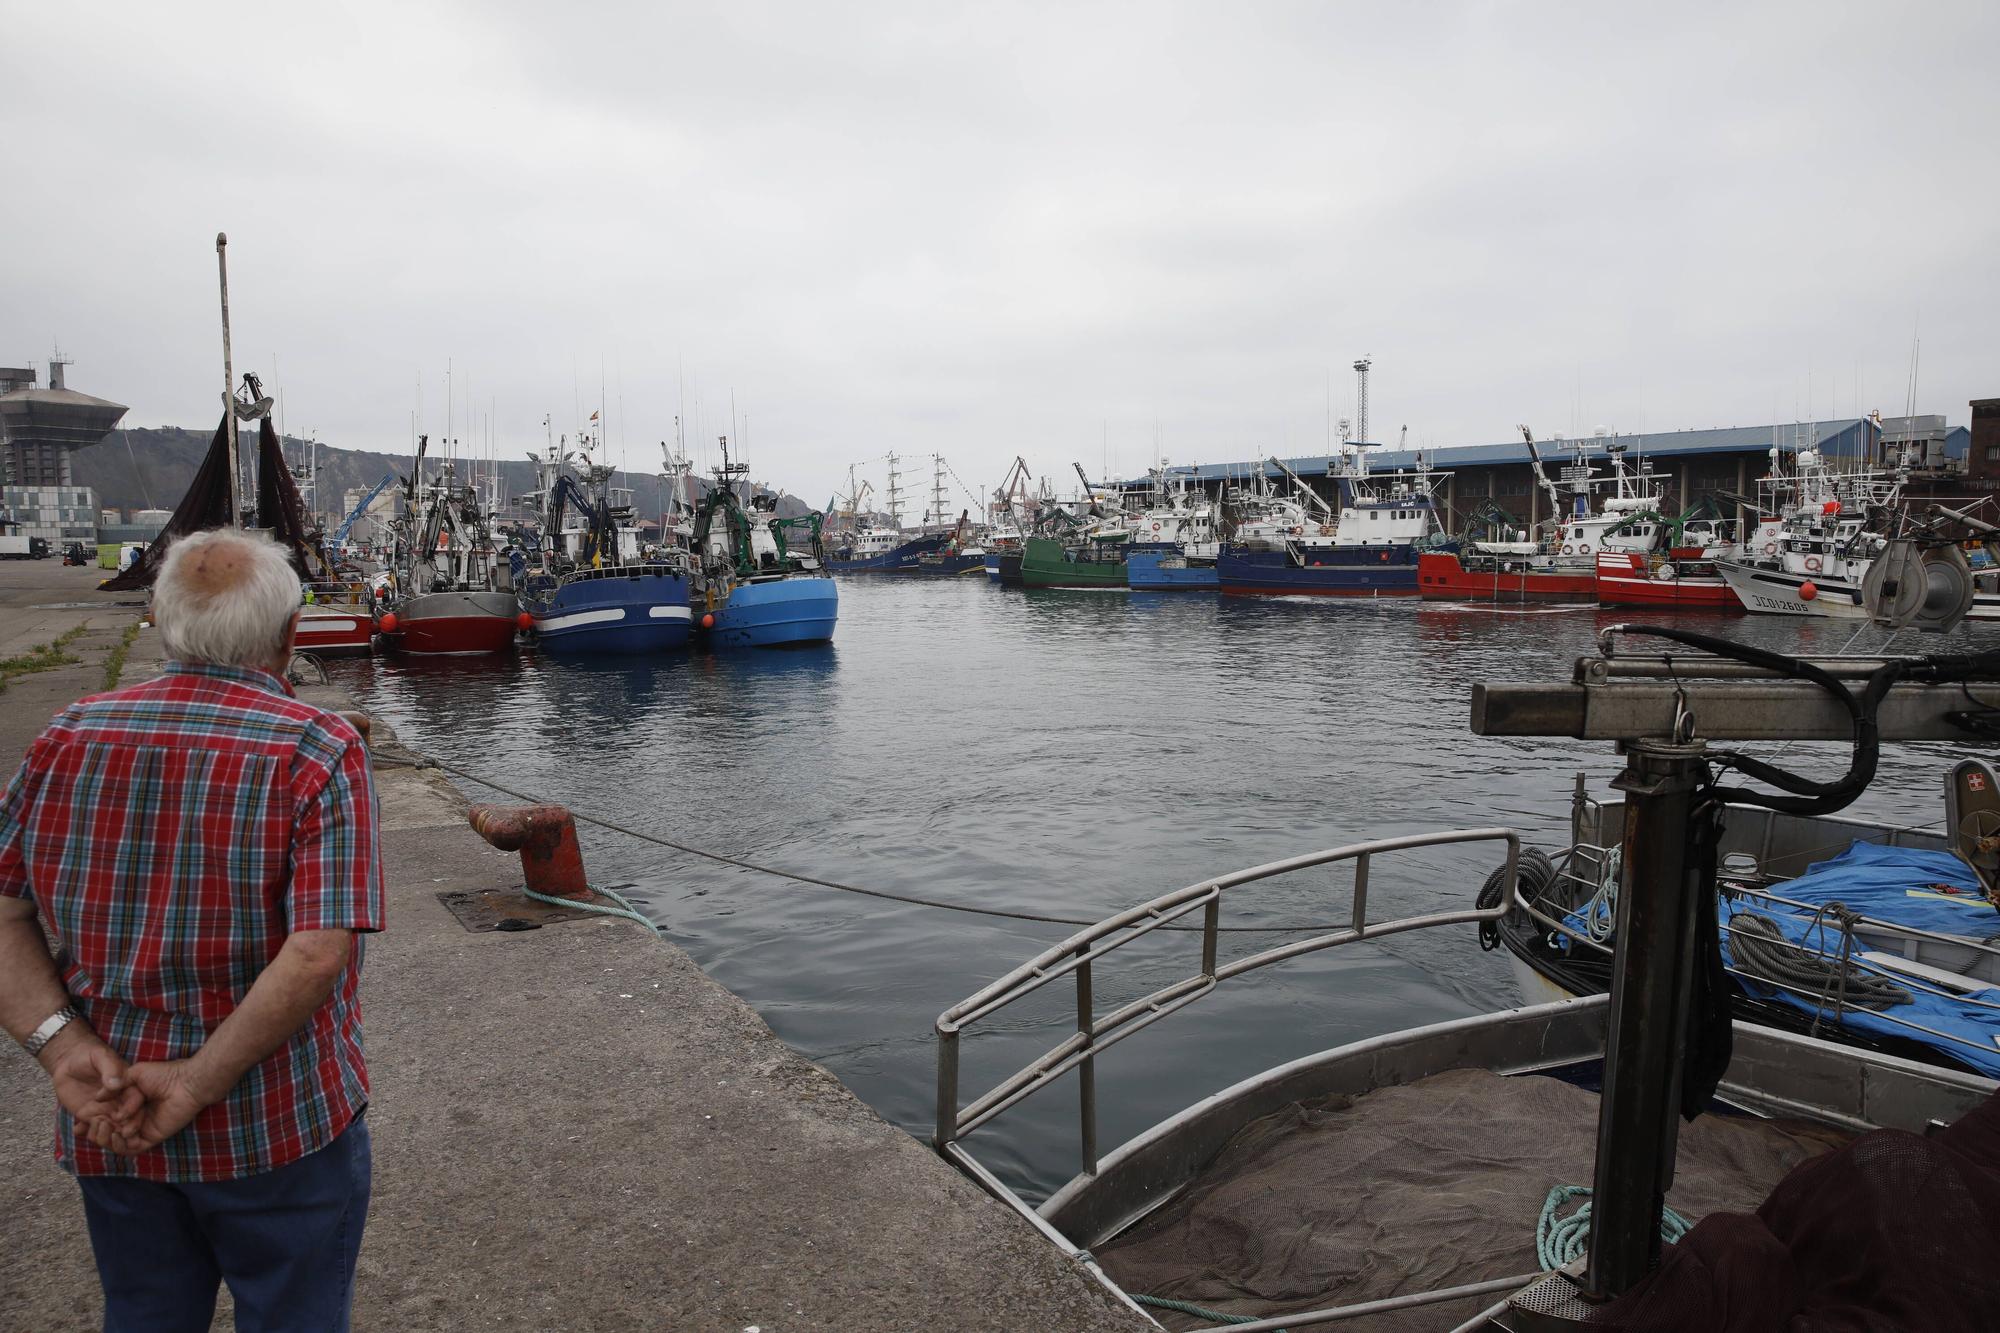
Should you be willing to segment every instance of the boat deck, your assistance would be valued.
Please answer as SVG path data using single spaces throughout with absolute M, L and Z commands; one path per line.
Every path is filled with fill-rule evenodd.
M 1245 1126 L 1185 1191 L 1129 1231 L 1092 1249 L 1109 1275 L 1129 1292 L 1168 1297 L 1237 1316 L 1264 1317 L 1536 1272 L 1536 1224 L 1552 1186 L 1591 1183 L 1598 1115 L 1597 1093 L 1555 1077 L 1459 1069 L 1352 1098 L 1339 1095 L 1291 1105 Z M 1794 1165 L 1845 1140 L 1838 1130 L 1800 1122 L 1711 1113 L 1681 1128 L 1677 1176 L 1667 1203 L 1691 1223 L 1715 1211 L 1753 1211 Z M 1440 1330 L 1473 1317 L 1493 1296 L 1342 1321 L 1347 1330 Z M 1169 1328 L 1207 1327 L 1211 1321 L 1155 1308 L 1151 1313 Z

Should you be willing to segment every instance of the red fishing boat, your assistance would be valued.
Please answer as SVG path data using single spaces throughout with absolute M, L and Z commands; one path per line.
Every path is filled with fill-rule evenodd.
M 459 484 L 455 462 L 449 459 L 428 483 L 420 480 L 428 439 L 420 435 L 405 513 L 394 525 L 398 556 L 389 589 L 390 605 L 378 621 L 386 646 L 402 652 L 425 655 L 487 654 L 511 650 L 524 617 L 510 584 L 503 588 L 491 535 L 491 496 L 484 504 L 476 486 Z
M 359 582 L 337 581 L 315 581 L 307 585 L 309 600 L 301 609 L 295 640 L 296 651 L 317 655 L 366 654 L 372 652 L 376 626 L 373 608 L 365 586 Z
M 1660 512 L 1661 486 L 1645 459 L 1628 466 L 1626 445 L 1618 440 L 1570 442 L 1575 456 L 1554 481 L 1546 475 L 1533 433 L 1522 427 L 1537 481 L 1545 492 L 1552 517 L 1533 531 L 1513 528 L 1510 515 L 1489 506 L 1484 516 L 1489 539 L 1465 542 L 1458 553 L 1426 553 L 1419 564 L 1418 591 L 1425 600 L 1590 602 L 1597 598 L 1598 561 L 1601 555 L 1643 554 L 1656 548 L 1668 524 Z M 1609 478 L 1597 478 L 1586 454 L 1590 446 L 1602 448 L 1612 469 Z M 1607 482 L 1613 493 L 1594 502 L 1593 488 Z
M 1450 601 L 1587 601 L 1595 598 L 1595 569 L 1552 568 L 1521 555 L 1480 551 L 1477 544 L 1463 555 L 1449 552 L 1428 552 L 1421 555 L 1418 564 L 1418 590 L 1423 599 Z
M 1596 573 L 1597 597 L 1601 605 L 1672 607 L 1718 610 L 1743 610 L 1737 595 L 1699 548 L 1676 548 L 1660 559 L 1650 560 L 1642 553 L 1622 551 L 1599 552 Z

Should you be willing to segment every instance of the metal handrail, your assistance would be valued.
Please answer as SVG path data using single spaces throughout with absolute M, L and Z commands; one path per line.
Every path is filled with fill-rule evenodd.
M 1076 933 L 946 1010 L 936 1021 L 938 1070 L 935 1146 L 949 1156 L 953 1144 L 1074 1068 L 1079 1071 L 1079 1113 L 1084 1173 L 1094 1175 L 1098 1167 L 1095 1062 L 1097 1054 L 1212 992 L 1221 982 L 1281 961 L 1362 940 L 1439 926 L 1497 921 L 1518 905 L 1519 834 L 1504 828 L 1481 828 L 1370 841 L 1292 857 L 1201 881 L 1118 913 Z M 1355 863 L 1351 924 L 1344 928 L 1272 947 L 1222 965 L 1217 962 L 1221 895 L 1237 886 L 1304 869 L 1349 860 Z M 1425 914 L 1376 924 L 1366 919 L 1370 865 L 1375 856 L 1421 848 L 1496 840 L 1507 843 L 1503 894 L 1494 908 Z M 966 1028 L 1068 974 L 1075 977 L 1077 1031 L 964 1107 L 959 1104 L 959 1036 Z M 1095 1012 L 1091 969 L 1096 960 L 1198 909 L 1203 911 L 1200 970 L 1101 1016 Z

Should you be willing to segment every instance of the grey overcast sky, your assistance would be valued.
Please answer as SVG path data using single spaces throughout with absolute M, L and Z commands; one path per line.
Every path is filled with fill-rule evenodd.
M 1999 6 L 1992 4 L 830 4 L 115 5 L 13 1 L 0 24 L 0 126 L 9 156 L 0 212 L 0 363 L 73 355 L 72 385 L 131 404 L 130 425 L 212 423 L 220 377 L 213 233 L 229 232 L 238 366 L 279 374 L 289 429 L 352 447 L 403 448 L 415 409 L 441 435 L 449 363 L 462 437 L 467 397 L 510 457 L 607 403 L 613 455 L 649 471 L 685 400 L 691 446 L 729 429 L 731 395 L 757 476 L 819 502 L 855 462 L 880 485 L 882 453 L 945 454 L 968 484 L 990 485 L 1017 452 L 1041 472 L 1230 459 L 1324 451 L 1329 417 L 1352 413 L 1354 358 L 1373 354 L 1373 436 L 1443 446 L 1606 427 L 1635 432 L 1904 410 L 1914 336 L 1922 339 L 1917 408 L 1966 422 L 1968 397 L 2000 395 Z

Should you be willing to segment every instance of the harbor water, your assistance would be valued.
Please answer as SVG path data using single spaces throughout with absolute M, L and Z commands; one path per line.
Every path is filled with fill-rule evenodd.
M 892 893 L 1027 914 L 1091 920 L 1210 875 L 1353 841 L 1502 824 L 1553 852 L 1563 844 L 1576 771 L 1601 793 L 1620 765 L 1608 744 L 1477 738 L 1467 728 L 1473 681 L 1563 682 L 1602 626 L 1648 618 L 1587 607 L 1512 610 L 1425 602 L 1001 589 L 983 580 L 878 579 L 844 581 L 838 642 L 791 650 L 592 663 L 536 656 L 336 663 L 328 669 L 413 748 L 579 811 L 706 849 Z M 1076 928 L 931 909 L 802 885 L 687 856 L 587 826 L 581 832 L 593 879 L 622 886 L 706 970 L 758 1008 L 780 1038 L 829 1068 L 890 1121 L 927 1138 L 934 1118 L 936 1014 Z M 1106 1147 L 1203 1095 L 1284 1059 L 1362 1037 L 1517 1001 L 1504 953 L 1481 954 L 1469 926 L 1344 947 L 1240 979 L 1099 1060 L 1100 1140 Z M 1032 1099 L 975 1136 L 975 1151 L 1031 1197 L 1044 1194 L 1077 1169 L 1077 1102 L 1073 1085 Z M 1481 843 L 1380 860 L 1371 873 L 1372 918 L 1467 907 L 1501 849 Z M 1074 1030 L 1074 992 L 1065 980 L 967 1036 L 961 1086 L 969 1098 Z M 1231 891 L 1224 925 L 1340 925 L 1349 918 L 1349 870 L 1309 871 Z M 1789 652 L 1877 650 L 1890 636 L 1855 623 L 1687 614 L 1661 620 Z M 1934 824 L 1942 818 L 1938 747 L 1894 747 L 1856 813 L 1896 824 Z M 1199 968 L 1199 935 L 1158 933 L 1098 966 L 1098 1013 Z M 1789 746 L 1786 763 L 1827 777 L 1845 767 L 1844 746 Z M 1234 957 L 1296 935 L 1233 933 L 1223 951 Z M 1910 631 L 1895 641 L 1902 652 L 1946 646 Z M 508 800 L 461 781 L 472 800 Z M 1991 631 L 1953 634 L 1955 651 Z

